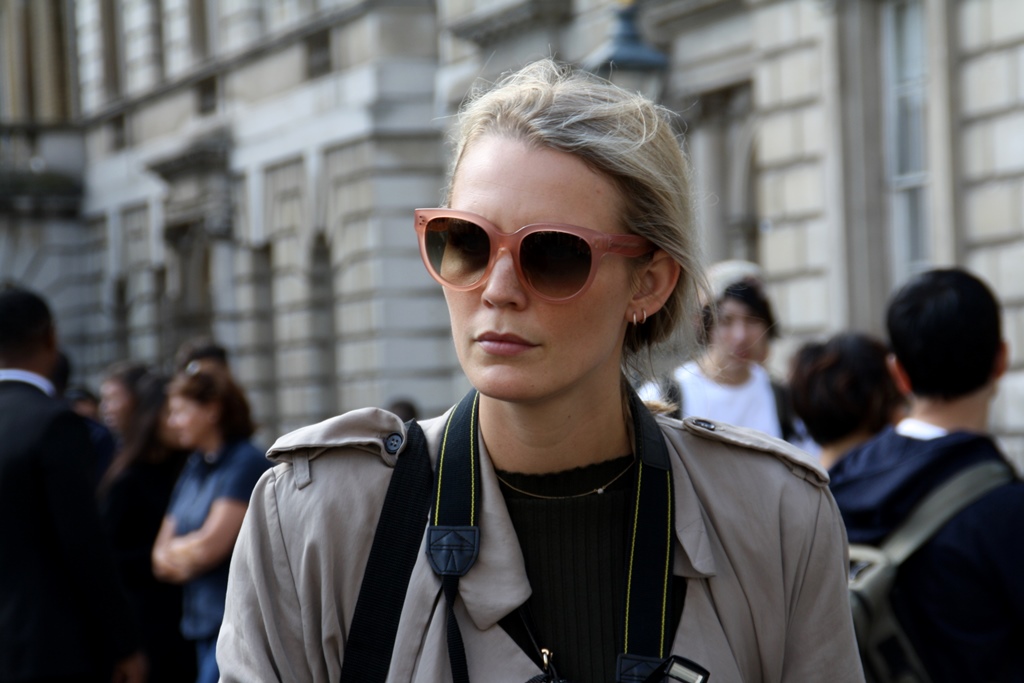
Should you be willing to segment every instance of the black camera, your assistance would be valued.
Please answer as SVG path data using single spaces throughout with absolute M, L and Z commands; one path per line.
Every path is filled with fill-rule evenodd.
M 673 655 L 663 661 L 643 683 L 671 683 L 675 682 L 690 683 L 708 683 L 711 674 L 705 669 L 693 662 L 680 656 Z

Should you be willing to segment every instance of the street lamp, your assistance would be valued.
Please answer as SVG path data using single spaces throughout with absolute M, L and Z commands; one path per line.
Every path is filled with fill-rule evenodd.
M 636 0 L 620 0 L 614 9 L 615 17 L 609 38 L 583 61 L 584 68 L 608 79 L 622 88 L 642 94 L 652 100 L 657 100 L 661 92 L 663 74 L 668 65 L 668 57 L 643 41 L 636 24 Z

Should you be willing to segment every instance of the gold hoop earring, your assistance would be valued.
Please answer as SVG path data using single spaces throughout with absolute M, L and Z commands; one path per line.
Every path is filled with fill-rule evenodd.
M 645 309 L 642 308 L 643 317 L 640 323 L 641 325 L 646 323 L 648 317 Z
M 635 311 L 634 311 L 632 315 L 632 321 L 634 326 L 638 325 L 637 324 L 637 317 Z

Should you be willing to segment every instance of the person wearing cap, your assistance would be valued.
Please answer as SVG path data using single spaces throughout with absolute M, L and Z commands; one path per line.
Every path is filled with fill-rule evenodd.
M 714 302 L 703 309 L 702 332 L 706 347 L 702 355 L 677 367 L 667 375 L 642 387 L 639 394 L 646 399 L 659 398 L 674 407 L 673 417 L 699 416 L 757 430 L 774 437 L 784 439 L 806 450 L 813 450 L 814 446 L 793 412 L 786 387 L 773 380 L 763 365 L 767 358 L 771 340 L 778 336 L 777 325 L 771 303 L 765 292 L 760 269 L 756 264 L 738 259 L 716 263 L 707 274 Z

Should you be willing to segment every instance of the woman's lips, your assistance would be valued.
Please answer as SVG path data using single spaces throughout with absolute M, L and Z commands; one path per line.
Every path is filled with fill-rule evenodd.
M 505 356 L 514 356 L 525 352 L 537 346 L 515 335 L 491 333 L 486 333 L 477 337 L 476 342 L 487 352 L 494 355 Z

